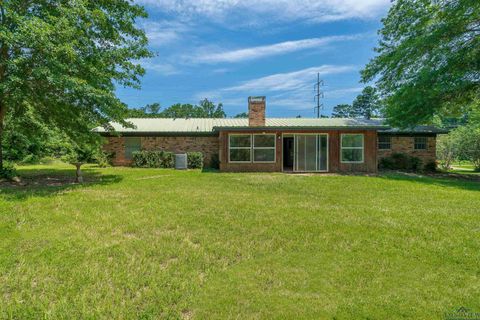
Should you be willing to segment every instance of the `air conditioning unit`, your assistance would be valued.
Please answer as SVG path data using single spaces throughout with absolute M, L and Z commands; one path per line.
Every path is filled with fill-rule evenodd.
M 175 169 L 179 170 L 183 170 L 187 169 L 187 154 L 175 154 Z

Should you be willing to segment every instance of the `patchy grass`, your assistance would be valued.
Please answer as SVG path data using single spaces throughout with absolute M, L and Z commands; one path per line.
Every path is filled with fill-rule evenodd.
M 75 185 L 73 166 L 20 166 L 23 185 L 0 185 L 0 318 L 37 319 L 81 318 L 86 319 L 154 319 L 158 318 L 187 319 L 261 318 L 362 319 L 443 319 L 443 314 L 462 306 L 480 312 L 480 218 L 480 182 L 473 181 L 389 174 L 376 177 L 358 176 L 263 174 L 227 174 L 212 172 L 114 168 L 100 169 L 91 167 L 86 170 L 86 185 Z
M 463 161 L 461 162 L 457 162 L 452 164 L 452 169 L 448 172 L 463 174 L 468 174 L 479 175 L 480 177 L 480 172 L 476 171 L 474 166 L 471 162 Z

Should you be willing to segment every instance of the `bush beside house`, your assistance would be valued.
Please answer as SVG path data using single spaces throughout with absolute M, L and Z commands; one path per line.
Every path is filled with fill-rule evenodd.
M 379 169 L 393 170 L 414 171 L 427 171 L 432 172 L 436 171 L 436 162 L 428 162 L 424 166 L 420 158 L 403 153 L 393 153 L 392 155 L 381 159 L 379 163 Z
M 159 151 L 138 151 L 133 153 L 133 161 L 132 166 L 142 168 L 175 168 L 175 155 L 173 152 Z M 187 167 L 190 169 L 202 169 L 204 164 L 204 158 L 202 152 L 188 152 L 187 155 Z
M 188 153 L 187 154 L 187 167 L 190 169 L 202 169 L 204 165 L 204 158 L 202 153 L 200 152 L 190 152 Z

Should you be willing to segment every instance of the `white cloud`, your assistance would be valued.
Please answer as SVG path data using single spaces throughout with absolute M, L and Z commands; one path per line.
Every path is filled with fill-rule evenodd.
M 345 88 L 333 90 L 326 92 L 325 95 L 326 98 L 337 98 L 345 96 L 346 94 L 353 93 L 360 93 L 363 89 L 363 87 L 353 87 L 351 88 Z
M 167 76 L 169 75 L 173 75 L 181 73 L 176 67 L 170 64 L 166 63 L 156 63 L 155 61 L 149 60 L 142 60 L 141 63 L 142 67 L 146 69 L 148 73 L 148 71 L 153 71 Z
M 157 8 L 163 11 L 182 16 L 192 18 L 200 16 L 214 19 L 218 22 L 241 23 L 249 25 L 254 24 L 264 24 L 275 21 L 296 21 L 301 20 L 309 22 L 320 22 L 331 21 L 355 18 L 366 19 L 370 19 L 378 16 L 384 13 L 390 4 L 390 0 L 325 0 L 321 1 L 315 0 L 137 0 L 137 3 Z
M 172 43 L 172 42 L 180 40 L 183 35 L 187 33 L 190 29 L 187 25 L 180 22 L 174 21 L 152 21 L 146 20 L 140 23 L 140 27 L 144 30 L 149 40 L 149 44 L 155 47 L 164 46 Z
M 247 106 L 247 97 L 251 95 L 267 95 L 267 102 L 270 108 L 284 108 L 299 111 L 313 109 L 314 84 L 316 80 L 317 72 L 322 77 L 334 74 L 356 71 L 357 67 L 346 65 L 324 65 L 286 73 L 280 73 L 267 76 L 242 82 L 235 86 L 200 92 L 194 95 L 197 100 L 206 97 L 215 101 L 223 102 L 225 107 Z M 325 99 L 336 98 L 341 98 L 352 93 L 361 91 L 362 87 L 353 87 L 351 88 L 340 88 L 333 90 L 324 89 L 325 93 Z
M 289 41 L 268 45 L 220 52 L 212 53 L 205 49 L 200 50 L 204 52 L 197 54 L 190 58 L 192 62 L 201 63 L 215 63 L 230 62 L 230 63 L 257 59 L 265 57 L 279 55 L 293 52 L 311 48 L 316 48 L 327 45 L 334 42 L 358 39 L 363 36 L 360 34 L 354 34 L 356 35 L 340 36 L 332 36 Z
M 321 77 L 330 74 L 334 74 L 348 72 L 356 70 L 356 67 L 350 66 L 322 65 L 324 66 L 313 67 L 287 73 L 280 73 L 267 76 L 247 81 L 235 86 L 225 88 L 221 91 L 251 91 L 259 93 L 264 92 L 275 91 L 298 90 L 312 85 L 316 78 L 316 74 L 319 73 Z

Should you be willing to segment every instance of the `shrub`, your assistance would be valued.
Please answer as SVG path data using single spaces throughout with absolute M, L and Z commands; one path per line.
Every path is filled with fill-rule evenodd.
M 95 158 L 95 162 L 97 163 L 99 167 L 104 168 L 110 165 L 112 165 L 112 162 L 115 156 L 115 152 L 110 152 L 100 151 L 93 157 Z
M 407 170 L 419 171 L 422 170 L 422 164 L 423 164 L 421 159 L 417 157 L 409 157 L 410 165 L 409 163 L 410 168 L 407 167 L 406 171 Z
M 219 157 L 219 155 L 217 154 L 213 154 L 211 158 L 210 165 L 211 168 L 215 169 L 219 169 L 220 162 Z
M 30 154 L 28 155 L 27 155 L 22 159 L 20 163 L 23 164 L 38 164 L 40 161 L 40 157 L 39 159 L 38 155 Z
M 133 162 L 132 166 L 136 167 L 147 168 L 173 168 L 175 159 L 173 152 L 157 151 L 138 151 L 133 153 Z
M 427 163 L 424 167 L 424 171 L 429 172 L 436 172 L 437 170 L 437 165 L 435 161 L 431 161 Z
M 380 169 L 388 169 L 393 170 L 395 165 L 391 157 L 385 157 L 380 159 L 379 166 Z
M 440 135 L 437 140 L 436 150 L 437 158 L 441 161 L 440 164 L 443 169 L 447 170 L 451 168 L 451 163 L 459 156 L 458 149 L 460 144 L 458 142 L 456 138 L 455 133 L 451 133 L 453 134 Z
M 201 152 L 188 152 L 187 155 L 187 167 L 190 169 L 202 169 L 204 164 L 204 160 L 203 155 Z
M 417 157 L 410 156 L 406 154 L 402 153 L 394 153 L 390 156 L 381 159 L 379 165 L 380 169 L 400 170 L 411 171 L 418 171 L 422 169 L 422 160 Z
M 0 171 L 0 179 L 3 178 L 9 180 L 11 180 L 17 176 L 16 170 L 13 164 L 14 163 L 6 162 L 4 161 L 2 170 L 1 168 Z

